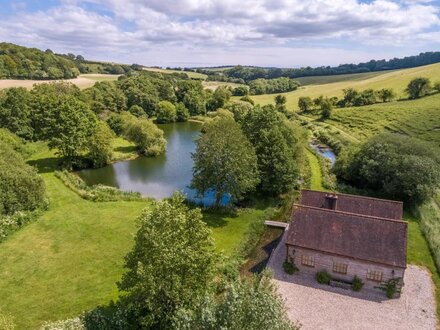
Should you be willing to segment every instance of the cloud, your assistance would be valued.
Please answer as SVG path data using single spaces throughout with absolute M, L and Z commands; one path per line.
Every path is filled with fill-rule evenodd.
M 232 50 L 246 54 L 258 52 L 278 54 L 281 46 L 287 49 L 281 53 L 288 55 L 294 49 L 305 49 L 304 44 L 312 44 L 318 49 L 324 49 L 325 45 L 334 43 L 343 48 L 359 48 L 363 54 L 372 53 L 366 50 L 371 46 L 410 48 L 426 45 L 440 45 L 439 34 L 439 8 L 434 2 L 427 0 L 405 0 L 401 1 L 379 0 L 366 3 L 355 0 L 313 0 L 309 1 L 293 0 L 186 0 L 175 1 L 158 0 L 63 0 L 56 6 L 36 11 L 17 10 L 15 15 L 7 16 L 0 25 L 0 39 L 45 48 L 52 48 L 79 53 L 97 58 L 125 59 L 129 62 L 143 54 L 152 56 L 169 55 L 184 59 L 191 58 L 191 53 L 196 48 L 200 57 L 204 53 L 214 56 L 213 49 L 229 58 Z M 345 50 L 346 59 L 357 52 Z

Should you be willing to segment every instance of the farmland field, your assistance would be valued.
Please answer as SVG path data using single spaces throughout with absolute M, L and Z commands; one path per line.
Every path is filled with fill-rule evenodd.
M 287 106 L 289 110 L 298 110 L 297 103 L 300 96 L 307 96 L 314 98 L 322 95 L 330 97 L 335 96 L 339 97 L 343 94 L 342 90 L 346 88 L 352 87 L 359 90 L 370 88 L 376 89 L 387 88 L 393 88 L 399 98 L 405 97 L 404 90 L 411 79 L 418 77 L 425 77 L 430 78 L 433 82 L 440 81 L 440 63 L 430 65 L 407 69 L 371 73 L 371 75 L 364 74 L 344 75 L 348 80 L 321 84 L 327 80 L 331 81 L 339 76 L 326 77 L 314 77 L 302 78 L 310 80 L 316 79 L 313 85 L 308 85 L 301 87 L 298 90 L 281 94 L 287 98 Z M 253 95 L 252 98 L 256 103 L 262 105 L 274 103 L 274 97 L 278 94 Z M 361 77 L 366 79 L 359 79 Z
M 76 78 L 63 80 L 63 81 L 70 82 L 76 85 L 81 89 L 85 89 L 86 88 L 91 87 L 98 81 L 115 81 L 120 75 L 102 74 L 82 74 Z M 13 87 L 24 87 L 30 90 L 34 84 L 48 83 L 60 80 L 20 80 L 6 79 L 2 79 L 0 82 L 0 89 L 8 88 Z

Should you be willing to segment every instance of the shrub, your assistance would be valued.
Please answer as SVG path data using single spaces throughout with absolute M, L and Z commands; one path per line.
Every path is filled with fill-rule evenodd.
M 356 276 L 355 276 L 352 283 L 352 290 L 356 292 L 361 290 L 364 284 L 360 278 Z
M 190 115 L 188 110 L 182 102 L 178 102 L 176 106 L 176 121 L 180 122 L 184 122 L 187 121 Z
M 136 200 L 141 200 L 142 196 L 136 192 L 125 192 L 113 187 L 106 186 L 102 185 L 88 186 L 85 183 L 80 177 L 65 170 L 63 171 L 56 171 L 55 176 L 61 180 L 67 187 L 76 193 L 81 197 L 85 199 L 97 202 L 112 201 L 118 201 L 123 200 L 127 201 Z
M 289 260 L 285 260 L 283 263 L 283 269 L 287 274 L 292 275 L 298 271 L 298 269 L 294 263 L 294 262 Z
M 19 211 L 11 215 L 0 217 L 0 242 L 11 234 L 27 224 L 36 220 L 41 213 L 41 210 L 47 208 L 48 204 L 48 200 L 40 209 L 33 211 L 29 211 L 25 212 Z
M 400 278 L 393 278 L 391 279 L 390 279 L 386 282 L 382 284 L 382 285 L 378 288 L 385 292 L 386 296 L 390 299 L 394 298 L 394 297 L 397 292 L 397 287 L 401 280 Z
M 134 119 L 132 120 L 128 120 L 124 126 L 124 133 L 129 140 L 135 143 L 140 152 L 148 156 L 155 156 L 165 152 L 166 146 L 166 140 L 163 136 L 163 131 L 156 126 L 153 122 L 147 119 Z
M 316 273 L 316 279 L 318 283 L 323 284 L 329 285 L 332 278 L 330 274 L 328 272 L 324 271 L 321 271 Z
M 167 101 L 162 101 L 158 103 L 157 114 L 157 120 L 156 118 L 157 123 L 168 123 L 175 122 L 177 118 L 177 115 L 176 108 L 171 102 Z
M 114 133 L 105 122 L 99 121 L 94 133 L 91 137 L 88 147 L 89 151 L 89 155 L 88 156 L 93 163 L 93 167 L 101 167 L 106 165 L 111 162 L 113 150 L 111 142 L 114 137 Z
M 37 173 L 36 169 L 26 164 L 20 155 L 9 146 L 0 142 L 0 214 L 11 215 L 18 211 L 31 211 L 36 209 L 43 204 L 45 193 L 45 185 L 43 180 Z
M 405 91 L 408 95 L 410 99 L 416 99 L 424 96 L 428 94 L 431 90 L 431 84 L 429 79 L 427 78 L 421 77 L 419 78 L 415 78 L 412 80 L 410 82 L 405 90 Z

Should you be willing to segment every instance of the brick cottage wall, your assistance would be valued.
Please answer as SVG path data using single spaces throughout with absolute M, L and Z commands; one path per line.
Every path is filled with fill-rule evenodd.
M 393 278 L 401 278 L 403 283 L 403 278 L 405 270 L 399 267 L 394 267 L 347 258 L 319 252 L 307 249 L 286 245 L 287 249 L 287 257 L 294 262 L 296 266 L 299 270 L 298 274 L 303 274 L 307 276 L 315 276 L 315 273 L 326 270 L 332 277 L 332 278 L 351 282 L 356 275 L 363 281 L 364 285 L 362 290 L 367 290 L 382 291 L 376 288 L 381 284 Z M 368 272 L 382 272 L 381 281 L 369 279 L 367 277 Z M 345 268 L 341 265 L 347 265 L 346 274 L 342 274 L 334 271 L 334 263 L 339 264 L 339 268 Z M 303 261 L 311 263 L 312 259 L 314 266 L 303 265 Z

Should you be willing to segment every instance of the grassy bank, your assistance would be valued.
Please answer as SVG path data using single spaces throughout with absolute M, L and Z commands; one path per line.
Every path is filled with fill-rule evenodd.
M 117 298 L 116 282 L 120 279 L 123 272 L 123 258 L 131 248 L 136 227 L 135 220 L 143 208 L 150 206 L 148 201 L 95 202 L 84 200 L 65 186 L 54 174 L 57 160 L 53 152 L 49 151 L 45 145 L 39 145 L 39 151 L 31 158 L 31 163 L 37 166 L 46 184 L 51 206 L 37 221 L 28 225 L 12 235 L 1 244 L 0 253 L 0 311 L 13 316 L 18 329 L 34 329 L 45 321 L 68 318 Z M 231 253 L 237 248 L 252 222 L 264 215 L 264 206 L 238 212 L 236 216 L 227 216 L 219 214 L 205 214 L 205 220 L 212 230 L 217 250 L 226 253 Z
M 287 106 L 289 110 L 298 110 L 297 104 L 299 97 L 304 96 L 315 98 L 321 95 L 330 97 L 334 96 L 341 97 L 343 94 L 342 90 L 351 87 L 360 90 L 371 88 L 376 89 L 389 88 L 393 88 L 396 93 L 398 98 L 406 97 L 404 90 L 411 79 L 418 77 L 425 77 L 430 78 L 434 82 L 438 81 L 440 76 L 440 63 L 430 65 L 407 69 L 389 71 L 377 72 L 373 74 L 346 75 L 342 81 L 335 81 L 339 76 L 314 77 L 306 78 L 314 84 L 308 84 L 292 92 L 282 93 L 287 98 Z M 263 95 L 257 95 L 252 97 L 256 104 L 261 104 L 261 105 L 274 103 L 275 94 L 267 94 Z M 307 81 L 305 77 L 302 82 Z

